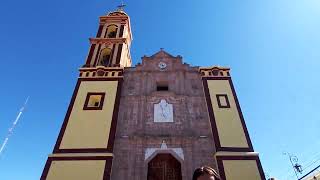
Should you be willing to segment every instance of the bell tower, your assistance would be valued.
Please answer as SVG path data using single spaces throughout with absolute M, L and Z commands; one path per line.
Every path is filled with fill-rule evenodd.
M 100 16 L 100 22 L 97 34 L 95 38 L 90 38 L 90 42 L 91 44 L 87 60 L 84 67 L 97 67 L 101 66 L 108 67 L 130 67 L 132 63 L 130 53 L 130 48 L 132 39 L 129 16 L 122 10 L 123 4 L 117 11 L 111 12 L 104 16 Z
M 123 10 L 123 5 L 117 10 L 100 17 L 98 32 L 95 38 L 90 38 L 90 49 L 85 63 L 80 69 L 79 77 L 74 91 L 63 123 L 53 151 L 49 156 L 40 179 L 45 180 L 109 180 L 111 175 L 111 171 L 113 160 L 113 151 L 118 115 L 124 67 L 130 67 L 132 63 L 130 53 L 130 48 L 132 39 L 129 16 Z

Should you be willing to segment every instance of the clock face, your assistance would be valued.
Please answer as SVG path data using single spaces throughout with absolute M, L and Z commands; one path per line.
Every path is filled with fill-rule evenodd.
M 160 62 L 158 65 L 160 69 L 165 69 L 167 66 L 167 64 L 163 62 Z

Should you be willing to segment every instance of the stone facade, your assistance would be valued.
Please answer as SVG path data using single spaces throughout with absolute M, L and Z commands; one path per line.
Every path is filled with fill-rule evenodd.
M 132 37 L 129 17 L 121 8 L 100 17 L 98 32 L 95 38 L 90 38 L 90 49 L 85 63 L 80 69 L 79 77 L 57 140 L 52 153 L 48 158 L 40 179 L 45 180 L 147 180 L 190 180 L 196 168 L 205 165 L 215 168 L 223 180 L 266 180 L 258 155 L 254 150 L 245 123 L 228 68 L 216 66 L 208 67 L 193 67 L 183 62 L 181 56 L 174 57 L 162 49 L 157 53 L 149 57 L 143 56 L 142 63 L 132 67 L 130 49 Z
M 180 161 L 183 180 L 190 179 L 195 168 L 204 165 L 209 165 L 215 167 L 213 156 L 215 152 L 213 139 L 201 77 L 198 67 L 193 67 L 182 62 L 181 56 L 174 57 L 162 50 L 150 57 L 142 57 L 142 63 L 134 67 L 124 69 L 124 79 L 121 96 L 114 150 L 114 158 L 111 179 L 123 180 L 128 179 L 136 180 L 147 179 L 148 162 L 158 153 L 170 153 Z M 159 103 L 163 99 L 173 105 L 173 122 L 154 122 L 154 104 Z M 157 91 L 157 85 L 168 85 L 168 91 Z M 146 154 L 149 148 L 157 149 L 146 160 Z M 161 61 L 167 64 L 166 68 L 162 69 L 157 66 Z M 175 152 L 173 148 L 180 148 L 182 151 L 182 156 Z M 161 149 L 160 146 L 164 140 L 166 147 Z

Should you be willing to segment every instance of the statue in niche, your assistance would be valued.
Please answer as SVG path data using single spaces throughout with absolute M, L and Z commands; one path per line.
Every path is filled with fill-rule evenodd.
M 173 122 L 173 105 L 166 102 L 166 100 L 162 99 L 159 104 L 154 104 L 154 122 Z

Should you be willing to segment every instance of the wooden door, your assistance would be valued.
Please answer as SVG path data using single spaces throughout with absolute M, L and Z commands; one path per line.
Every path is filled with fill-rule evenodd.
M 153 158 L 148 164 L 148 180 L 182 180 L 181 171 L 181 166 L 180 162 L 175 159 L 171 154 L 159 154 Z

